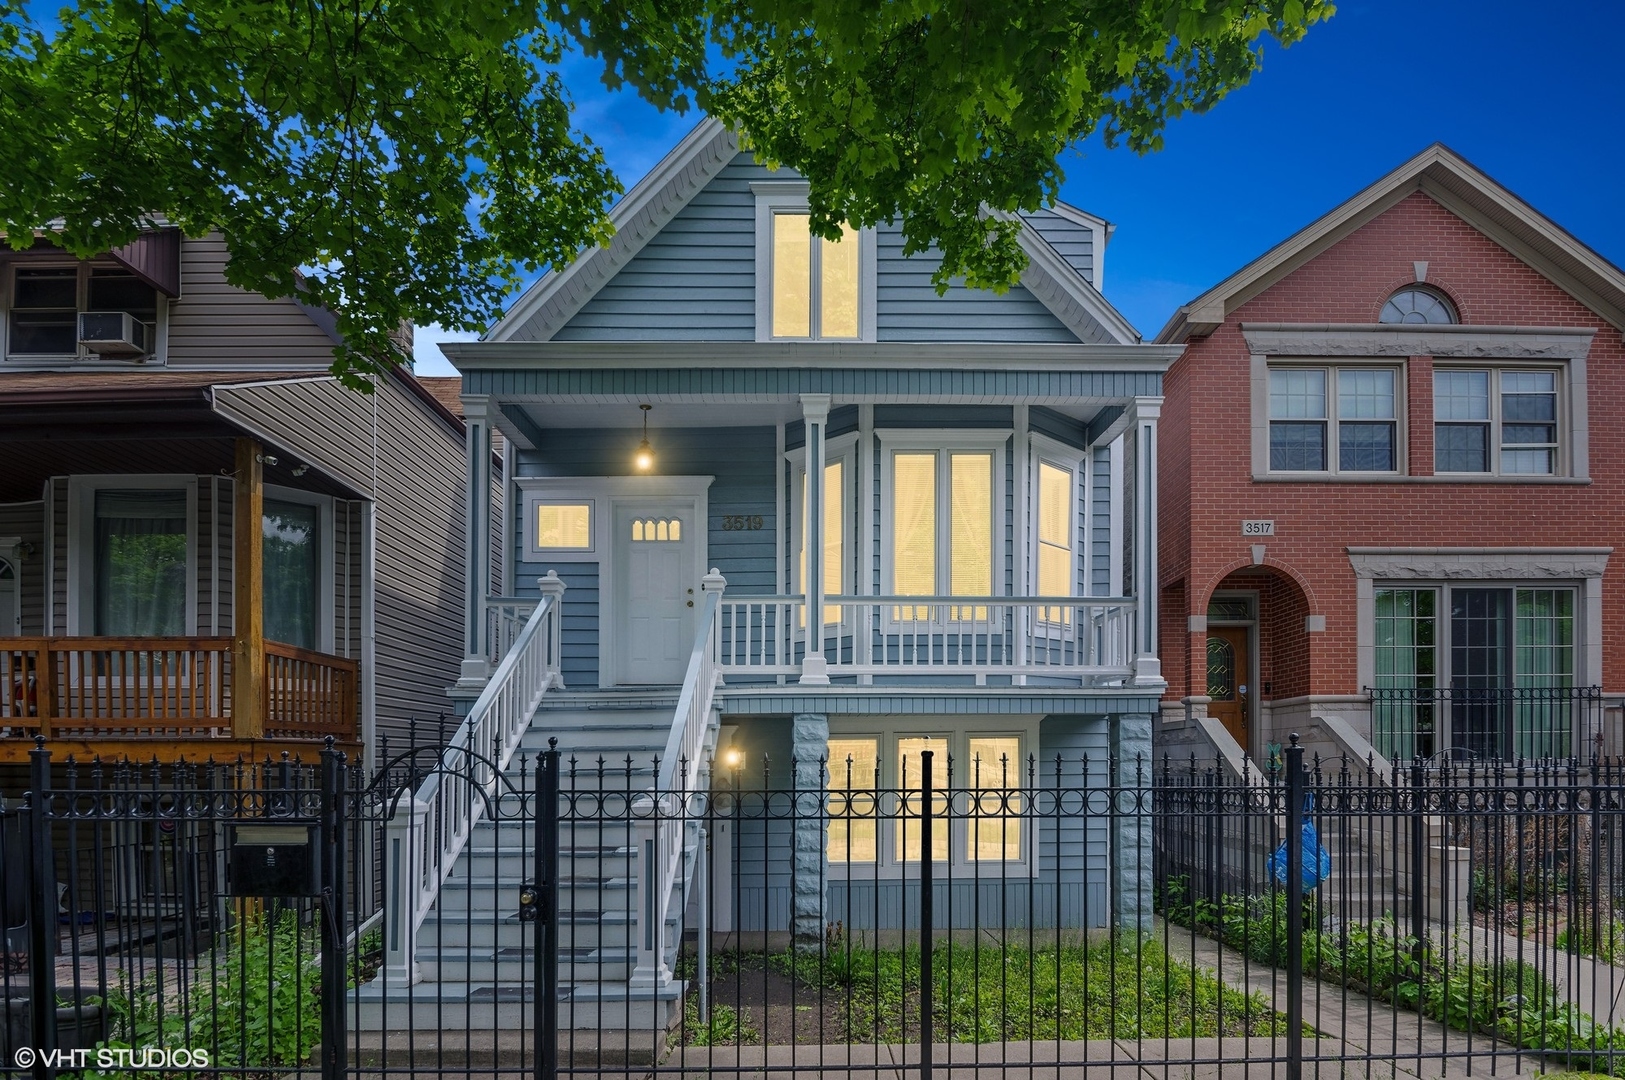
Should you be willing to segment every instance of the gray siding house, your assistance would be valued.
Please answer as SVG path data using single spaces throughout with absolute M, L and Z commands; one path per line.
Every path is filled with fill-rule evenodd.
M 225 282 L 226 245 L 215 235 L 193 240 L 164 228 L 102 257 L 80 262 L 47 243 L 0 255 L 0 722 L 0 761 L 22 761 L 38 734 L 58 753 L 229 759 L 239 753 L 311 753 L 326 735 L 370 755 L 380 741 L 410 741 L 413 726 L 444 711 L 464 653 L 462 618 L 465 479 L 462 422 L 406 371 L 379 380 L 371 396 L 344 389 L 328 372 L 336 339 L 327 313 L 237 289 Z
M 861 791 L 913 782 L 923 750 L 961 786 L 974 774 L 1018 803 L 1064 759 L 1068 786 L 1131 782 L 1148 759 L 1162 682 L 1156 657 L 1155 463 L 1162 376 L 1177 350 L 1146 344 L 1098 292 L 1108 225 L 1068 206 L 1029 215 L 1021 238 L 1031 266 L 1008 294 L 932 287 L 933 256 L 904 257 L 898 229 L 849 230 L 839 243 L 809 236 L 805 180 L 760 166 L 718 122 L 704 121 L 613 209 L 616 237 L 534 284 L 482 341 L 444 347 L 461 373 L 469 474 L 483 491 L 498 432 L 510 467 L 494 501 L 471 507 L 468 582 L 489 580 L 488 551 L 510 566 L 507 595 L 468 595 L 469 651 L 462 683 L 480 691 L 457 738 L 497 761 L 519 760 L 558 740 L 574 785 L 591 787 L 609 762 L 612 785 L 702 792 L 715 785 Z M 842 920 L 852 930 L 899 924 L 909 848 L 884 816 L 848 835 L 793 836 L 789 821 L 720 822 L 710 841 L 714 929 L 780 931 Z M 573 1002 L 672 998 L 673 898 L 688 886 L 690 842 L 660 831 L 607 862 L 628 840 L 587 841 L 573 824 L 571 844 L 601 860 L 562 871 L 565 880 L 634 890 L 619 913 L 569 912 L 596 944 L 573 951 L 568 974 Z M 1141 919 L 1106 900 L 1144 892 L 1112 887 L 1150 864 L 1082 817 L 1004 833 L 992 857 L 955 831 L 941 856 L 1004 889 L 1014 911 L 1030 889 L 1048 918 L 1078 927 Z M 480 1001 L 491 996 L 487 971 L 429 911 L 441 878 L 503 910 L 527 869 L 491 857 L 492 833 L 459 826 L 473 847 L 438 842 L 453 814 L 437 780 L 421 791 L 430 850 L 401 877 L 427 883 L 398 915 L 425 927 L 425 963 L 394 951 L 375 992 L 416 982 L 413 1001 Z M 821 894 L 799 895 L 789 851 L 802 871 Z

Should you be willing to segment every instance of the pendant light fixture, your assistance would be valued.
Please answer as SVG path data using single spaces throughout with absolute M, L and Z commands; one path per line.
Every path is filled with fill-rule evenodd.
M 647 430 L 648 416 L 652 406 L 648 404 L 639 404 L 643 414 L 643 436 L 634 457 L 635 468 L 640 472 L 647 472 L 651 470 L 655 461 L 655 457 L 648 436 Z

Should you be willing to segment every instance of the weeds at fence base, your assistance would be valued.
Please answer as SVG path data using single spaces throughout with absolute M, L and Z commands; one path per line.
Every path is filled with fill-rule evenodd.
M 1273 1037 L 1285 1035 L 1285 1018 L 1260 994 L 1249 994 L 1224 986 L 1211 972 L 1171 958 L 1159 939 L 1120 939 L 1029 948 L 1015 943 L 979 948 L 946 942 L 934 945 L 935 1030 L 937 1038 L 960 1043 L 1118 1038 Z M 694 990 L 686 1003 L 682 1041 L 694 1045 L 757 1042 L 765 1033 L 768 1043 L 904 1043 L 919 1038 L 919 948 L 875 949 L 854 947 L 824 952 L 723 953 L 712 955 L 709 1022 L 701 1024 Z

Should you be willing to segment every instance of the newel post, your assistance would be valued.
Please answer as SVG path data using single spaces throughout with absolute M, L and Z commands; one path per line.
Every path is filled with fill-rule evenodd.
M 384 867 L 387 896 L 384 976 L 387 986 L 411 986 L 422 979 L 415 958 L 416 917 L 420 886 L 424 871 L 424 849 L 430 806 L 407 794 L 396 806 L 386 826 Z
M 551 569 L 536 582 L 544 602 L 551 602 L 546 628 L 547 638 L 546 655 L 547 669 L 552 674 L 555 687 L 563 687 L 561 666 L 562 660 L 562 600 L 567 584 L 559 578 L 556 570 Z
M 663 793 L 658 790 L 638 797 L 632 804 L 635 878 L 633 925 L 635 929 L 635 965 L 629 980 L 630 987 L 641 990 L 659 989 L 667 985 L 672 977 L 665 961 L 665 897 L 661 895 L 662 874 L 661 823 Z

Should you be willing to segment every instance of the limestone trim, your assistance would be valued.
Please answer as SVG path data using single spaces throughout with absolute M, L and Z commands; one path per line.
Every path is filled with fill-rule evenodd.
M 1586 358 L 1596 331 L 1591 329 L 1457 325 L 1418 327 L 1406 324 L 1274 324 L 1244 323 L 1240 327 L 1252 353 L 1273 357 L 1390 357 L 1404 359 L 1415 356 L 1556 361 Z

